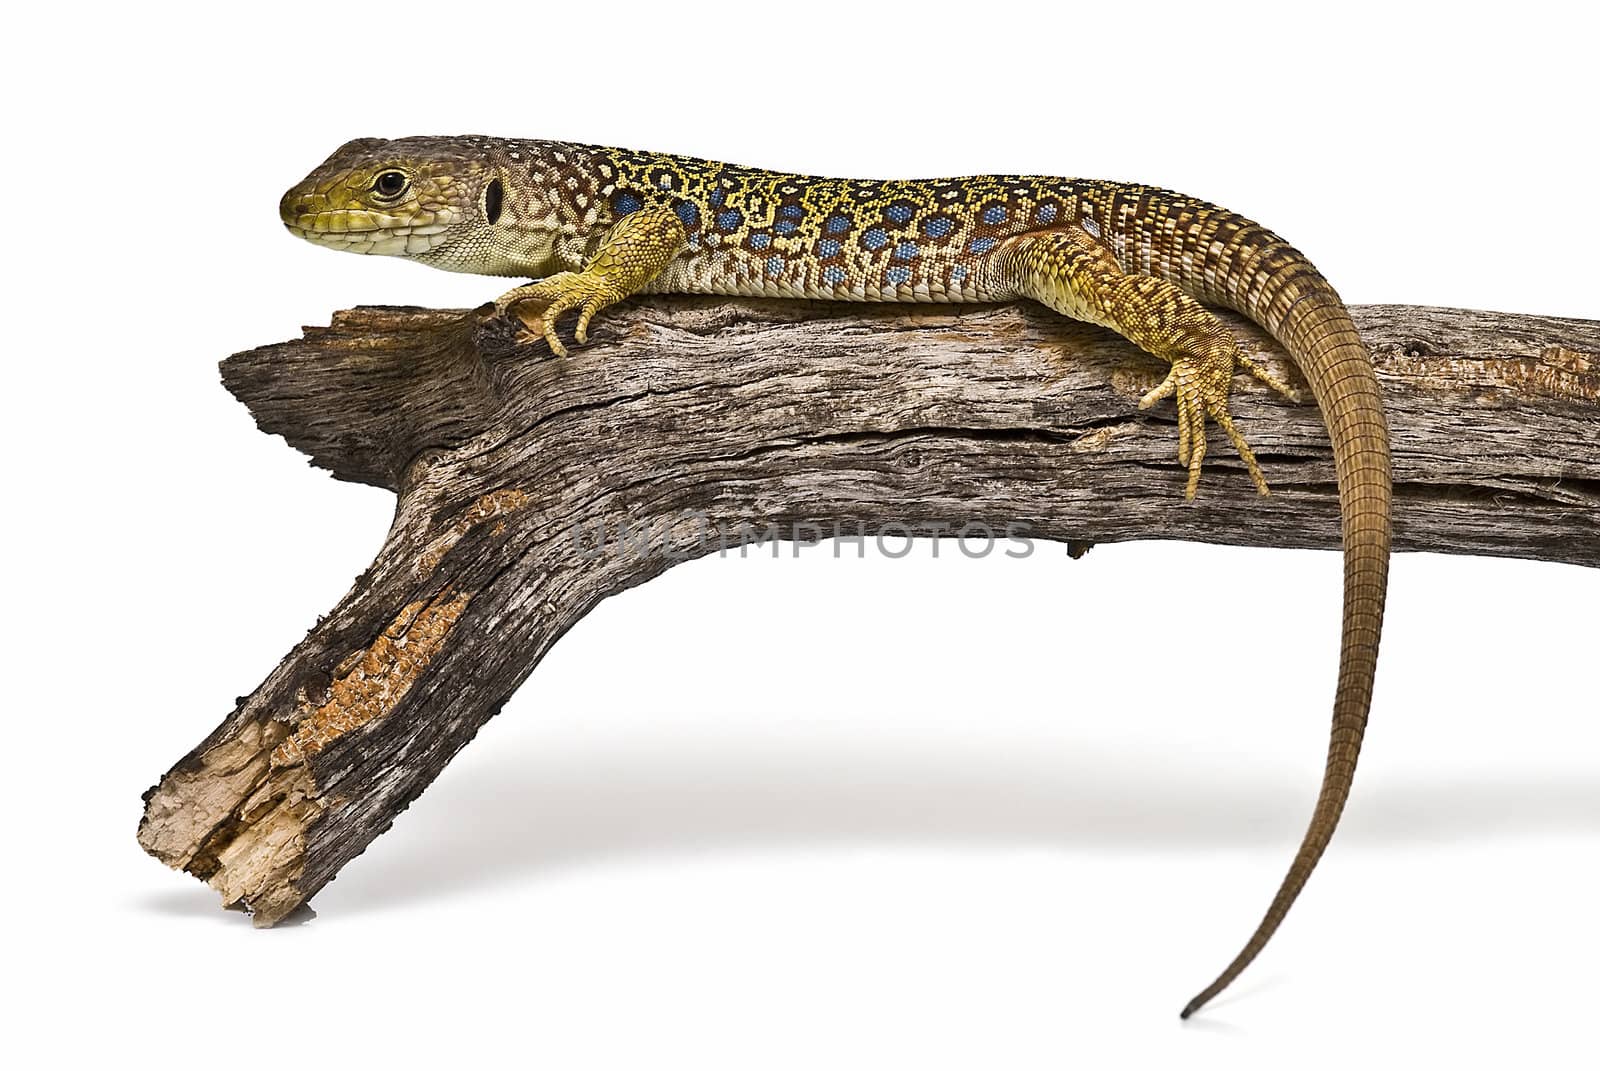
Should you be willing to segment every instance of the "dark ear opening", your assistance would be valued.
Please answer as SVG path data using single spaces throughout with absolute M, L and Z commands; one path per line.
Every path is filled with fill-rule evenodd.
M 491 180 L 485 189 L 484 200 L 484 210 L 487 221 L 490 225 L 496 224 L 501 215 L 503 204 L 503 185 L 501 179 L 497 177 Z

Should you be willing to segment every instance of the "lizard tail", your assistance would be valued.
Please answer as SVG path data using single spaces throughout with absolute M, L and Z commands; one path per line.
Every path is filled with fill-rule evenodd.
M 1386 590 L 1390 544 L 1391 478 L 1389 444 L 1380 391 L 1369 353 L 1338 294 L 1303 256 L 1272 233 L 1234 217 L 1213 235 L 1227 246 L 1222 271 L 1173 282 L 1193 285 L 1198 297 L 1235 308 L 1266 328 L 1283 344 L 1308 381 L 1328 427 L 1334 455 L 1342 520 L 1344 576 L 1341 654 L 1326 767 L 1320 792 L 1308 828 L 1288 871 L 1257 929 L 1227 968 L 1181 1011 L 1185 1019 L 1227 987 L 1266 946 L 1306 883 L 1333 836 L 1347 800 L 1364 735 L 1373 687 Z

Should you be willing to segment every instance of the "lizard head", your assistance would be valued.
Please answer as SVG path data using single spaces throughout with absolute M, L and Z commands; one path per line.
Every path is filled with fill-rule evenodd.
M 421 137 L 396 140 L 362 139 L 348 142 L 286 193 L 280 201 L 280 218 L 292 234 L 320 245 L 351 252 L 398 256 L 450 270 L 484 274 L 537 275 L 548 260 L 556 237 L 553 229 L 518 223 L 508 201 L 502 154 L 489 139 Z

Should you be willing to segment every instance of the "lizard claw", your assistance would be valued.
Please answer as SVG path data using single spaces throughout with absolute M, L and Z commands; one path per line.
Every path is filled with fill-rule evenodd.
M 558 337 L 556 330 L 559 318 L 564 314 L 575 309 L 579 311 L 575 337 L 578 344 L 586 344 L 589 324 L 595 313 L 623 297 L 602 278 L 586 273 L 563 272 L 538 282 L 513 289 L 495 301 L 498 314 L 513 316 L 520 321 L 530 338 L 543 338 L 556 356 L 568 357 L 568 350 Z
M 1237 345 L 1230 337 L 1203 348 L 1197 353 L 1187 353 L 1173 360 L 1171 372 L 1160 384 L 1141 399 L 1139 409 L 1144 410 L 1169 397 L 1176 398 L 1179 430 L 1178 459 L 1189 471 L 1184 497 L 1191 501 L 1195 498 L 1207 448 L 1206 421 L 1208 417 L 1220 426 L 1244 462 L 1259 494 L 1271 493 L 1253 452 L 1233 422 L 1228 408 L 1232 377 L 1236 367 L 1243 367 L 1271 386 L 1293 397 L 1289 388 L 1239 353 Z
M 1285 380 L 1280 378 L 1269 371 L 1262 365 L 1240 352 L 1236 357 L 1236 364 L 1254 378 L 1285 398 L 1297 404 L 1305 404 L 1314 400 L 1307 392 L 1296 389 Z

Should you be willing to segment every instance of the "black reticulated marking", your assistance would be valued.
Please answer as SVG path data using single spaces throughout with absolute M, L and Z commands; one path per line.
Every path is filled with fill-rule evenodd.
M 503 183 L 498 177 L 491 180 L 486 187 L 484 197 L 484 211 L 487 222 L 491 225 L 496 224 L 501 215 L 503 204 Z

